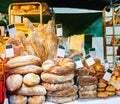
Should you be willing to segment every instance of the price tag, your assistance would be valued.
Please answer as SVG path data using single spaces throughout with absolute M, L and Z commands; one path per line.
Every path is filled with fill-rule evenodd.
M 84 67 L 81 60 L 79 59 L 81 58 L 74 58 L 73 60 L 75 61 L 76 65 L 76 69 Z
M 58 45 L 57 56 L 62 57 L 66 56 L 65 55 L 65 47 L 62 45 Z
M 113 70 L 109 69 L 107 69 L 107 70 L 103 77 L 104 80 L 109 81 L 112 75 Z
M 15 23 L 22 23 L 22 19 L 21 16 L 15 16 Z
M 5 54 L 0 54 L 0 56 L 4 61 L 5 57 Z
M 90 54 L 89 54 L 85 56 L 85 59 L 88 65 L 89 66 L 93 65 L 95 62 L 93 58 L 92 58 Z
M 96 53 L 95 48 L 91 48 L 90 47 L 89 52 L 92 57 L 96 57 Z
M 63 36 L 63 33 L 62 24 L 57 24 L 56 27 L 57 36 Z
M 108 60 L 104 60 L 104 64 L 106 71 L 109 67 L 109 65 Z
M 116 63 L 120 63 L 120 56 L 116 56 Z
M 5 49 L 6 53 L 6 58 L 9 57 L 13 57 L 14 56 L 14 52 L 13 47 L 12 45 L 6 45 L 6 51 Z
M 9 33 L 10 37 L 13 37 L 17 34 L 16 29 L 14 24 L 9 25 L 7 26 L 8 28 Z

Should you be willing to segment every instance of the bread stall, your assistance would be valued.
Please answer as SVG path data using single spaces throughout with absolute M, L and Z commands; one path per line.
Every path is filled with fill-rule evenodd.
M 90 104 L 103 104 L 107 103 L 116 104 L 120 101 L 119 96 L 120 95 L 119 90 L 119 80 L 120 74 L 119 63 L 115 69 L 116 70 L 106 69 L 105 63 L 102 63 L 101 60 L 96 57 L 92 57 L 90 54 L 86 54 L 81 51 L 73 49 L 68 48 L 66 50 L 63 44 L 65 42 L 63 38 L 57 36 L 55 29 L 55 22 L 53 18 L 46 23 L 42 23 L 42 14 L 43 8 L 42 3 L 35 3 L 31 3 L 21 3 L 11 4 L 9 8 L 9 18 L 10 20 L 9 25 L 14 24 L 22 29 L 17 29 L 15 36 L 9 37 L 9 39 L 5 42 L 5 46 L 9 46 L 13 50 L 13 54 L 10 56 L 6 54 L 6 59 L 4 64 L 6 77 L 6 98 L 9 104 L 55 104 L 59 103 L 63 104 L 83 104 L 81 103 Z M 41 20 L 36 24 L 25 15 L 39 15 Z M 16 23 L 16 16 L 20 16 L 20 23 Z M 107 72 L 111 75 L 109 80 L 105 76 Z M 24 29 L 27 30 L 27 33 L 23 30 Z M 18 7 L 19 9 L 21 11 L 18 11 Z M 30 10 L 25 9 L 29 8 Z M 33 13 L 31 10 L 33 10 L 34 14 Z

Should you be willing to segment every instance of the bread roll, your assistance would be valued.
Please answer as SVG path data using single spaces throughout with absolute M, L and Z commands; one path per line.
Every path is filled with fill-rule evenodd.
M 10 104 L 27 104 L 27 96 L 17 95 L 10 95 L 10 96 L 9 100 Z
M 78 89 L 76 85 L 72 85 L 74 86 L 69 86 L 69 87 L 59 91 L 60 90 L 56 91 L 48 91 L 47 94 L 49 96 L 58 96 L 56 97 L 61 96 L 61 97 L 66 96 L 75 95 L 77 93 Z
M 115 87 L 111 86 L 113 85 L 109 85 L 106 87 L 106 91 L 116 92 L 114 91 L 116 91 Z
M 46 94 L 46 91 L 44 87 L 40 85 L 32 86 L 34 87 L 29 87 L 23 84 L 21 88 L 17 91 L 17 94 L 31 96 L 38 95 L 42 96 Z
M 41 74 L 41 78 L 44 82 L 51 83 L 62 83 L 73 79 L 74 77 L 74 73 L 67 74 L 65 75 L 60 75 L 62 76 L 58 75 L 49 73 L 42 72 Z
M 89 70 L 86 68 L 85 67 L 75 70 L 75 75 L 78 76 L 88 76 L 89 74 Z
M 45 100 L 52 102 L 54 102 L 56 104 L 61 103 L 61 104 L 75 100 L 77 97 L 78 99 L 78 95 L 76 94 L 74 95 L 73 95 L 65 97 L 59 97 L 47 96 L 47 99 Z
M 27 86 L 34 86 L 40 83 L 40 76 L 36 74 L 32 73 L 30 73 L 26 74 L 23 78 L 23 83 Z
M 13 58 L 6 63 L 6 67 L 11 68 L 13 68 L 26 65 L 32 65 L 30 64 L 36 65 L 40 65 L 41 63 L 41 59 L 39 57 L 31 55 L 28 55 L 24 56 L 20 56 Z
M 44 86 L 46 90 L 51 91 L 63 90 L 64 89 L 69 87 L 67 86 L 72 86 L 74 84 L 74 80 L 72 78 L 72 80 L 62 83 L 58 84 L 46 83 L 44 81 L 43 86 Z
M 98 92 L 97 95 L 98 97 L 103 98 L 107 98 L 108 97 L 108 93 L 106 92 Z
M 28 100 L 28 104 L 44 104 L 45 102 L 45 96 L 31 96 L 33 97 L 29 97 Z
M 40 74 L 42 72 L 42 68 L 38 66 L 34 65 L 27 65 L 25 66 L 21 66 L 14 68 L 10 69 L 9 68 L 7 73 L 10 74 L 22 74 L 33 73 Z
M 23 78 L 22 75 L 17 74 L 13 74 L 13 75 L 8 76 L 6 80 L 6 84 L 8 91 L 14 91 L 20 88 L 22 85 Z

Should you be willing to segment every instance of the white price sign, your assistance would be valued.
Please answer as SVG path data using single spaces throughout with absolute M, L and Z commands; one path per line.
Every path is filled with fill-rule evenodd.
M 89 66 L 93 65 L 95 62 L 93 58 L 92 58 L 90 54 L 89 54 L 85 56 L 85 59 L 88 65 Z
M 62 24 L 57 24 L 56 27 L 57 36 L 63 36 L 63 33 Z
M 91 48 L 90 47 L 89 52 L 92 57 L 96 57 L 96 53 L 95 48 Z
M 103 77 L 104 80 L 109 81 L 112 75 L 113 70 L 109 69 L 107 69 L 107 70 Z
M 9 33 L 10 37 L 13 37 L 17 34 L 16 29 L 14 24 L 9 25 L 7 26 Z
M 5 48 L 6 46 L 5 50 L 6 48 L 5 52 L 6 50 L 6 58 L 9 57 L 13 57 L 14 56 L 14 52 L 13 47 L 12 45 L 6 45 Z
M 65 55 L 65 47 L 62 45 L 58 45 L 57 56 L 62 57 L 66 56 Z
M 80 68 L 84 67 L 83 66 L 82 62 L 80 58 L 74 58 L 73 60 L 75 61 L 76 65 L 76 69 Z

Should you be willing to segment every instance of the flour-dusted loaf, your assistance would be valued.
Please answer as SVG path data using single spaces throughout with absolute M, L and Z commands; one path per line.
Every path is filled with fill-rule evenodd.
M 74 77 L 74 73 L 72 73 L 64 75 L 59 75 L 48 73 L 42 72 L 41 74 L 41 78 L 44 82 L 51 83 L 62 83 L 73 79 Z
M 41 63 L 41 59 L 39 57 L 31 55 L 27 55 L 25 56 L 19 56 L 11 59 L 4 65 L 8 68 L 13 68 L 26 65 L 32 65 L 30 64 L 35 65 L 40 65 Z
M 32 65 L 26 65 L 25 66 L 21 66 L 14 68 L 10 69 L 9 68 L 7 73 L 10 74 L 22 74 L 33 73 L 40 74 L 42 72 L 42 68 L 40 66 Z
M 53 102 L 56 104 L 60 103 L 61 104 L 75 100 L 77 97 L 78 99 L 78 95 L 76 94 L 74 95 L 73 95 L 65 97 L 59 97 L 47 96 L 47 99 L 45 100 Z
M 72 80 L 62 83 L 58 84 L 50 83 L 45 83 L 44 81 L 43 86 L 47 89 L 45 90 L 51 91 L 64 90 L 62 89 L 68 88 L 68 87 L 73 85 L 74 84 L 74 80 L 72 78 Z
M 45 102 L 45 96 L 31 96 L 33 97 L 29 97 L 28 100 L 28 104 L 44 104 Z
M 18 74 L 14 74 L 9 76 L 8 76 L 6 80 L 6 84 L 8 91 L 14 91 L 20 88 L 22 85 L 23 78 L 22 75 Z
M 67 86 L 69 87 L 62 90 L 58 91 L 60 90 L 56 91 L 47 91 L 47 95 L 50 96 L 55 96 L 59 97 L 68 96 L 75 95 L 77 93 L 78 89 L 76 85 L 72 85 L 74 86 Z
M 10 104 L 27 104 L 27 96 L 19 95 L 10 95 L 9 100 Z
M 46 90 L 42 85 L 38 85 L 30 87 L 27 86 L 23 84 L 21 88 L 17 91 L 17 94 L 31 96 L 38 95 L 42 96 L 46 94 Z
M 36 74 L 32 73 L 30 73 L 26 74 L 23 78 L 23 83 L 27 86 L 34 86 L 39 84 L 40 82 L 40 76 Z

